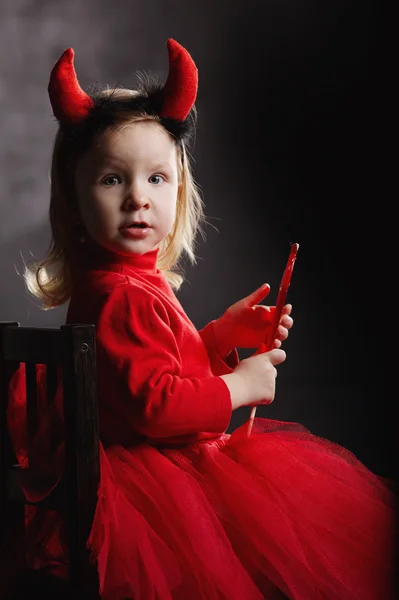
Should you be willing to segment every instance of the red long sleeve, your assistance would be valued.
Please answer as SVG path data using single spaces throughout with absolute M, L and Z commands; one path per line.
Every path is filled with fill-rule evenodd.
M 106 372 L 99 372 L 100 384 L 108 387 L 111 382 L 118 406 L 137 431 L 148 437 L 167 437 L 196 433 L 201 431 L 222 432 L 227 428 L 231 415 L 231 403 L 229 391 L 224 381 L 205 369 L 208 359 L 202 340 L 183 319 L 176 320 L 172 331 L 170 317 L 159 299 L 139 286 L 128 284 L 122 284 L 115 287 L 108 296 L 101 311 L 97 327 L 97 350 L 99 363 L 108 366 Z M 190 341 L 190 353 L 183 359 L 191 373 L 184 374 L 182 351 L 187 350 L 188 337 Z

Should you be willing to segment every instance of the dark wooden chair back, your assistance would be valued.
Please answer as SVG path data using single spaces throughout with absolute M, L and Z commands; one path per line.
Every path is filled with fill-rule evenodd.
M 21 327 L 18 322 L 0 322 L 0 538 L 0 545 L 6 533 L 11 519 L 20 520 L 20 528 L 24 529 L 24 508 L 28 502 L 23 491 L 24 478 L 29 477 L 29 481 L 40 475 L 29 462 L 29 445 L 28 450 L 28 468 L 18 467 L 12 448 L 6 418 L 10 379 L 21 363 L 25 363 L 28 443 L 33 437 L 38 424 L 36 373 L 36 364 L 46 365 L 46 399 L 49 403 L 57 390 L 59 367 L 62 374 L 65 462 L 62 479 L 54 490 L 43 500 L 30 504 L 62 512 L 67 524 L 68 537 L 67 542 L 69 565 L 69 585 L 78 597 L 83 590 L 86 598 L 96 598 L 97 580 L 95 569 L 88 560 L 87 542 L 96 506 L 99 481 L 99 443 L 95 341 L 95 325 L 78 324 L 62 326 L 58 329 Z

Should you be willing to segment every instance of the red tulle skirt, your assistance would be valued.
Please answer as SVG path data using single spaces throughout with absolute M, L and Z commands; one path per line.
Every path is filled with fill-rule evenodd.
M 396 496 L 387 482 L 373 474 L 347 450 L 329 441 L 313 435 L 301 425 L 256 418 L 251 437 L 246 436 L 246 425 L 216 441 L 202 443 L 179 449 L 160 449 L 146 445 L 134 448 L 113 447 L 101 453 L 101 484 L 97 509 L 89 542 L 98 564 L 101 597 L 105 600 L 173 600 L 253 600 L 287 598 L 298 600 L 387 600 L 394 597 L 393 591 L 396 521 Z
M 89 541 L 92 555 L 98 566 L 101 599 L 106 600 L 276 600 L 286 598 L 300 600 L 393 600 L 396 530 L 396 494 L 392 483 L 370 472 L 352 453 L 338 445 L 312 434 L 302 425 L 256 418 L 251 436 L 246 436 L 246 423 L 231 435 L 177 449 L 157 448 L 147 444 L 130 448 L 115 446 L 101 450 L 101 481 L 97 508 Z M 42 533 L 42 556 L 38 553 L 35 566 L 62 565 L 64 558 L 56 516 L 33 510 L 28 515 L 31 532 Z

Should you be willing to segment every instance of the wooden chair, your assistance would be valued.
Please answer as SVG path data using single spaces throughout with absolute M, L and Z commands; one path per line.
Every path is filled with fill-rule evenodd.
M 98 581 L 95 567 L 89 564 L 86 543 L 90 531 L 96 503 L 99 480 L 99 446 L 95 344 L 95 326 L 82 324 L 62 326 L 58 329 L 23 327 L 17 322 L 0 322 L 0 547 L 2 546 L 10 524 L 18 522 L 20 530 L 24 532 L 24 510 L 27 503 L 62 512 L 67 521 L 69 568 L 69 581 L 61 585 L 61 579 L 55 585 L 53 593 L 49 592 L 49 579 L 43 578 L 43 584 L 50 597 L 58 599 L 62 597 L 93 599 L 98 598 Z M 26 470 L 19 467 L 12 450 L 6 419 L 9 383 L 20 363 L 25 363 L 26 373 L 27 418 L 28 440 L 32 439 L 38 424 L 36 373 L 36 364 L 46 365 L 46 401 L 51 402 L 57 388 L 57 374 L 61 366 L 63 398 L 63 415 L 65 423 L 65 465 L 62 479 L 54 490 L 43 500 L 36 503 L 28 502 L 22 489 L 26 477 L 41 477 L 30 463 Z M 41 581 L 40 573 L 27 568 L 25 572 L 28 591 L 12 597 L 34 597 L 32 583 Z M 60 591 L 68 590 L 64 596 Z

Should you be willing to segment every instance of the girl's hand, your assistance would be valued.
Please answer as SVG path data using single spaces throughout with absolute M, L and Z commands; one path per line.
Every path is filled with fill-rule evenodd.
M 282 363 L 286 359 L 286 355 L 284 351 L 280 349 L 274 349 L 271 351 L 244 359 L 236 366 L 232 373 L 220 376 L 228 387 L 230 392 L 233 410 L 240 407 L 249 405 L 254 406 L 261 404 L 269 404 L 274 401 L 275 394 L 277 370 L 275 366 Z
M 234 347 L 249 348 L 257 348 L 267 340 L 273 318 L 275 307 L 266 306 L 257 304 L 269 294 L 270 288 L 269 284 L 265 284 L 248 296 L 230 306 L 222 316 L 214 322 L 214 329 L 218 351 L 222 356 L 226 356 Z M 288 304 L 284 307 L 273 348 L 280 348 L 283 341 L 287 339 L 289 332 L 293 325 L 293 320 L 290 315 L 293 306 Z

